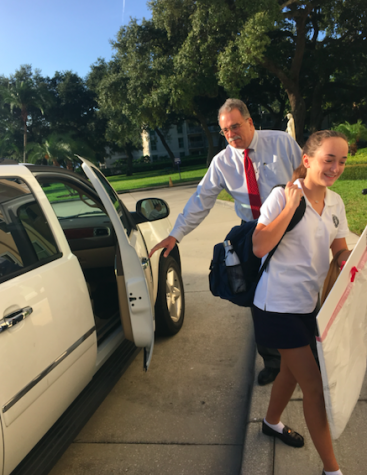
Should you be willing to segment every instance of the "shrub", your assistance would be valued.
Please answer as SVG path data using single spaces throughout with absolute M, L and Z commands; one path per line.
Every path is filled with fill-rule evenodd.
M 342 180 L 367 180 L 367 164 L 353 164 L 349 165 L 346 165 L 345 169 L 343 173 L 339 179 Z
M 347 121 L 341 124 L 333 129 L 346 135 L 348 140 L 349 150 L 352 156 L 356 154 L 358 147 L 358 142 L 361 140 L 367 140 L 367 127 L 363 124 L 361 120 L 358 120 L 356 124 L 351 124 Z

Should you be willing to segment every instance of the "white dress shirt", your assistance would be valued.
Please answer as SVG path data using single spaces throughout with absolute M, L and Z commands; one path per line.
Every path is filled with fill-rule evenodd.
M 253 219 L 248 194 L 244 165 L 243 150 L 228 146 L 214 157 L 206 174 L 199 184 L 196 191 L 191 197 L 184 208 L 183 213 L 178 216 L 174 227 L 170 235 L 174 237 L 179 241 L 201 223 L 215 203 L 218 194 L 224 189 L 235 199 L 235 210 L 240 219 L 248 221 Z M 285 132 L 270 130 L 256 131 L 249 147 L 249 156 L 253 163 L 262 203 L 266 200 L 272 188 L 278 184 L 285 184 L 291 179 L 293 171 L 301 162 L 302 152 L 296 141 Z
M 254 305 L 263 310 L 282 313 L 311 313 L 316 307 L 319 292 L 325 280 L 329 267 L 329 250 L 334 239 L 347 237 L 348 228 L 344 205 L 340 196 L 327 188 L 321 217 L 315 210 L 305 196 L 306 210 L 304 216 L 291 232 L 286 233 L 271 259 L 257 286 L 254 299 Z M 284 188 L 275 188 L 261 208 L 258 222 L 268 226 L 280 213 L 284 209 L 286 202 Z M 301 179 L 294 182 L 302 189 Z M 266 259 L 264 255 L 262 262 Z

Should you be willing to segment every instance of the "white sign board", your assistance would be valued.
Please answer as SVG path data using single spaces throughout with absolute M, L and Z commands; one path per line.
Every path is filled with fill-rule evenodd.
M 332 438 L 336 439 L 340 436 L 348 422 L 359 397 L 366 371 L 367 351 L 367 227 L 366 227 L 326 300 L 317 317 L 319 336 L 317 340 L 317 346 L 322 376 L 326 409 Z

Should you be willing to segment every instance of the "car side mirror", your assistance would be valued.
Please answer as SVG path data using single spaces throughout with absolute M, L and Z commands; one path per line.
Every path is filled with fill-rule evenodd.
M 162 219 L 168 217 L 170 212 L 168 204 L 164 200 L 157 198 L 148 198 L 144 199 L 138 201 L 136 205 L 136 213 L 141 217 L 145 218 L 144 222 L 145 221 L 154 221 Z

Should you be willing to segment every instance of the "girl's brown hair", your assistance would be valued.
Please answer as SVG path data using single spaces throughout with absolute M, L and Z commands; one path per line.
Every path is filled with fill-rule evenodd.
M 331 130 L 323 130 L 314 133 L 309 137 L 305 144 L 303 148 L 303 155 L 307 155 L 313 157 L 322 144 L 325 139 L 336 137 L 345 140 L 348 144 L 348 141 L 345 135 L 339 132 Z M 300 165 L 293 173 L 292 182 L 299 178 L 306 178 L 307 170 L 302 162 Z

